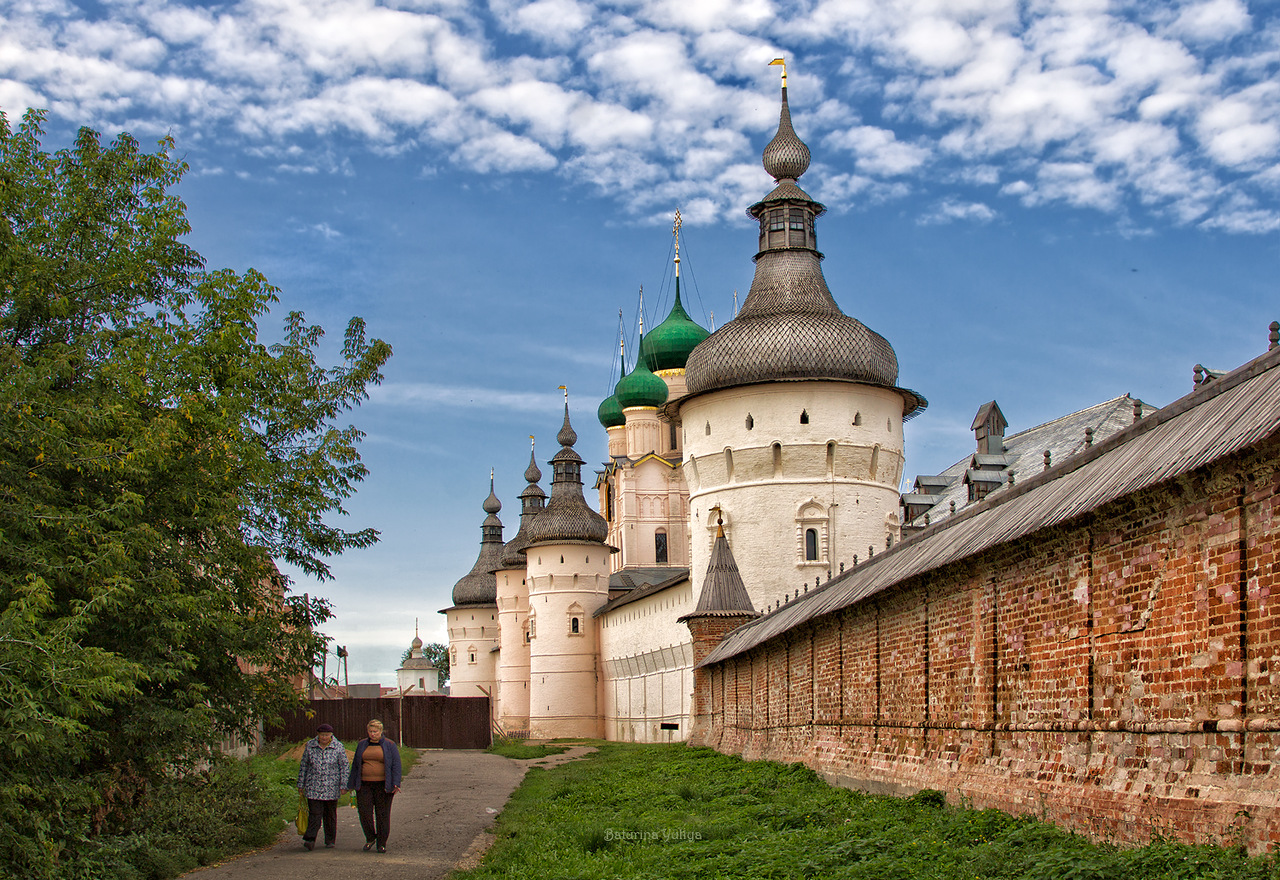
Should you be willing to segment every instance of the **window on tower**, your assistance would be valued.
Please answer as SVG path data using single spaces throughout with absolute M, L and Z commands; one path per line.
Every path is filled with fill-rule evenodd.
M 665 531 L 659 530 L 655 535 L 655 560 L 657 565 L 666 564 L 668 561 L 668 537 Z
M 805 557 L 806 561 L 814 561 L 818 560 L 818 534 L 816 529 L 810 528 L 805 531 Z

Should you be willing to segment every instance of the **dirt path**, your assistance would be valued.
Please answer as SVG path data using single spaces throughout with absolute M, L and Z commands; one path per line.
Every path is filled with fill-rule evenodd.
M 319 876 L 369 880 L 430 880 L 447 877 L 454 869 L 474 867 L 493 840 L 491 829 L 498 814 L 530 766 L 549 766 L 584 756 L 595 748 L 574 746 L 562 755 L 522 762 L 479 751 L 424 751 L 394 800 L 387 854 L 362 851 L 364 840 L 354 808 L 339 808 L 336 848 L 326 850 L 321 844 L 312 852 L 305 851 L 292 825 L 272 847 L 183 875 L 203 880 L 225 877 L 241 880 L 314 880 Z

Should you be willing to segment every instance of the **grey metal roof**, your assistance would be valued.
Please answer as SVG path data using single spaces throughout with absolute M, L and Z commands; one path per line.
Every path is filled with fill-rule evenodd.
M 1133 424 L 1134 406 L 1140 406 L 1144 416 L 1154 412 L 1156 408 L 1126 394 L 1003 438 L 1006 469 L 1015 471 L 1017 484 L 1043 472 L 1043 451 L 1050 450 L 1052 463 L 1056 465 L 1085 449 L 1085 428 L 1092 428 L 1095 444 Z M 938 475 L 918 476 L 915 481 L 918 488 L 927 488 L 940 497 L 933 507 L 919 512 L 914 522 L 922 523 L 926 511 L 934 524 L 950 516 L 950 506 L 954 502 L 957 514 L 971 503 L 964 478 L 978 454 L 972 452 Z
M 755 610 L 741 577 L 736 561 L 723 531 L 723 527 L 719 525 L 698 603 L 692 616 L 728 613 L 755 615 Z
M 557 438 L 563 446 L 552 460 L 553 468 L 552 493 L 548 504 L 528 523 L 526 548 L 535 544 L 556 543 L 604 543 L 608 533 L 608 525 L 602 516 L 589 507 L 584 497 L 581 479 L 581 466 L 583 461 L 571 447 L 578 437 L 570 425 L 568 405 L 566 400 L 564 422 Z
M 688 568 L 674 566 L 656 566 L 652 567 L 629 567 L 610 573 L 609 590 L 629 590 L 666 581 L 678 574 L 688 574 Z
M 624 594 L 608 601 L 593 613 L 593 617 L 597 617 L 622 606 L 689 581 L 689 569 L 685 568 L 673 569 L 644 569 L 645 572 L 663 571 L 667 576 L 657 581 L 644 583 Z M 614 589 L 613 576 L 611 576 L 610 588 Z
M 973 469 L 968 469 L 964 479 L 966 483 L 978 482 L 999 484 L 1004 482 L 1008 478 L 999 470 Z
M 1163 482 L 1276 436 L 1280 429 L 1280 347 L 1220 379 L 1210 383 L 1047 471 L 993 495 L 961 514 L 934 525 L 763 618 L 735 629 L 703 662 L 702 666 L 728 659 L 815 618 L 846 608 L 918 575 L 973 556 L 995 546 L 1077 518 L 1123 496 Z
M 1008 467 L 1011 463 L 1010 457 L 1004 454 L 991 454 L 975 453 L 971 458 L 971 467 L 985 469 L 1002 469 Z

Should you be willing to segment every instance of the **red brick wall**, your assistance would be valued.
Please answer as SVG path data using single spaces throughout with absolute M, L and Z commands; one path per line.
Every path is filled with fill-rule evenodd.
M 1280 441 L 1273 439 L 1243 454 L 1117 501 L 1076 521 L 994 548 L 973 559 L 911 579 L 853 607 L 825 616 L 738 657 L 697 672 L 700 712 L 692 742 L 751 757 L 805 762 L 835 782 L 887 793 L 939 788 L 952 800 L 1036 815 L 1089 835 L 1140 844 L 1159 832 L 1198 842 L 1220 842 L 1241 834 L 1255 852 L 1280 841 L 1280 601 L 1280 538 Z

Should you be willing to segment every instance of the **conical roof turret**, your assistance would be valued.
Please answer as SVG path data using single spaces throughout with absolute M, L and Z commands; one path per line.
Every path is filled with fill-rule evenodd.
M 493 476 L 491 472 L 491 490 L 482 507 L 488 514 L 482 525 L 482 537 L 479 555 L 471 571 L 456 583 L 453 590 L 453 601 L 455 605 L 490 605 L 496 603 L 496 580 L 492 572 L 499 567 L 502 548 L 502 524 L 496 513 L 502 508 L 493 490 Z
M 755 616 L 756 612 L 744 584 L 725 535 L 722 523 L 718 523 L 716 540 L 713 547 L 698 604 L 692 616 Z
M 530 464 L 523 474 L 528 484 L 520 496 L 522 504 L 520 525 L 516 534 L 502 549 L 500 560 L 500 567 L 506 569 L 523 568 L 527 563 L 524 551 L 528 544 L 528 528 L 533 519 L 544 509 L 546 501 L 545 493 L 538 484 L 542 474 L 536 463 L 532 442 Z
M 528 528 L 528 546 L 543 543 L 604 543 L 608 533 L 607 523 L 597 512 L 591 509 L 584 498 L 581 477 L 581 467 L 584 462 L 572 447 L 578 438 L 570 423 L 568 404 L 566 395 L 564 424 L 556 438 L 563 446 L 551 462 L 553 467 L 552 494 L 545 508 L 533 519 Z
M 903 397 L 905 418 L 922 410 L 928 403 L 918 393 L 896 387 L 898 368 L 896 354 L 887 340 L 840 310 L 828 288 L 820 266 L 822 255 L 816 248 L 816 219 L 826 210 L 795 184 L 809 166 L 809 150 L 792 129 L 784 75 L 779 129 L 763 153 L 763 165 L 777 183 L 775 190 L 748 210 L 759 223 L 759 246 L 753 283 L 740 313 L 693 350 L 686 364 L 687 385 L 691 394 L 750 384 L 801 379 L 846 381 L 891 388 Z

